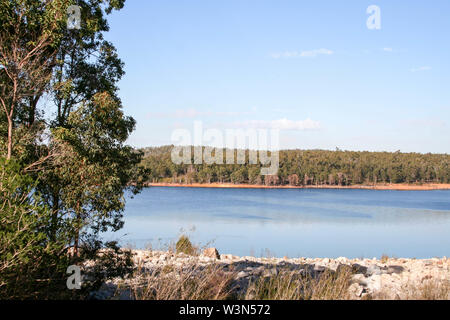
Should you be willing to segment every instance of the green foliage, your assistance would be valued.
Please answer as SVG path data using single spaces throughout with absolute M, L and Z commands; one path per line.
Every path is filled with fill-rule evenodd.
M 29 175 L 25 175 L 17 163 L 0 158 L 0 298 L 28 298 L 43 297 L 40 289 L 45 288 L 45 293 L 49 288 L 56 289 L 61 289 L 64 284 L 64 274 L 69 262 L 67 257 L 63 254 L 65 245 L 69 239 L 67 230 L 60 229 L 56 241 L 49 242 L 45 231 L 51 219 L 52 214 L 39 195 L 34 192 L 35 183 Z
M 0 66 L 0 101 L 3 106 L 0 116 L 0 153 L 2 168 L 1 198 L 0 255 L 1 259 L 0 294 L 3 298 L 83 298 L 107 279 L 125 275 L 132 271 L 131 253 L 121 250 L 116 243 L 104 243 L 99 240 L 100 233 L 107 230 L 115 231 L 123 227 L 124 192 L 138 193 L 146 179 L 146 171 L 137 167 L 143 155 L 124 143 L 135 127 L 135 120 L 123 114 L 121 101 L 117 95 L 117 83 L 124 74 L 123 65 L 112 43 L 104 40 L 103 33 L 109 30 L 107 15 L 123 7 L 125 0 L 55 0 L 51 1 L 31 0 L 0 1 Z M 83 267 L 86 278 L 82 290 L 72 292 L 66 289 L 66 268 L 73 263 Z M 66 25 L 68 5 L 81 6 L 81 30 L 69 30 Z M 47 112 L 47 119 L 43 118 L 45 103 L 39 103 L 44 96 L 54 103 L 54 112 Z
M 115 241 L 104 243 L 92 236 L 83 243 L 78 261 L 89 261 L 88 267 L 84 267 L 82 272 L 84 279 L 81 291 L 78 293 L 80 297 L 88 297 L 95 290 L 99 289 L 102 284 L 108 280 L 120 277 L 125 277 L 132 274 L 135 270 L 132 254 L 130 250 L 121 249 Z
M 194 255 L 196 254 L 196 250 L 187 236 L 183 235 L 182 234 L 176 244 L 176 252 L 179 253 L 183 253 L 189 255 Z
M 184 183 L 200 182 L 237 183 L 281 185 L 348 185 L 386 183 L 450 183 L 450 155 L 444 154 L 395 153 L 383 152 L 368 152 L 309 150 L 280 150 L 280 167 L 277 176 L 260 176 L 261 166 L 248 164 L 248 151 L 246 151 L 246 165 L 228 164 L 196 165 L 176 165 L 171 160 L 171 151 L 174 146 L 162 146 L 164 147 L 148 148 L 142 149 L 145 155 L 142 165 L 150 169 L 150 182 L 160 182 L 170 178 L 175 182 Z M 209 178 L 204 180 L 205 175 Z

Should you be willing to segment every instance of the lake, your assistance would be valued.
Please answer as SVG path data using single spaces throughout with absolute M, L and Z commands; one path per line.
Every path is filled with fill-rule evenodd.
M 249 255 L 258 256 L 319 257 L 378 258 L 385 254 L 395 257 L 424 258 L 450 256 L 450 190 L 422 191 L 404 191 L 308 189 L 235 189 L 150 187 L 132 199 L 128 198 L 124 215 L 125 227 L 114 235 L 106 234 L 107 239 L 119 240 L 122 245 L 144 248 L 150 245 L 156 249 L 164 249 L 166 245 L 175 242 L 182 232 L 187 233 L 193 242 L 201 246 L 215 246 L 219 252 L 242 256 Z

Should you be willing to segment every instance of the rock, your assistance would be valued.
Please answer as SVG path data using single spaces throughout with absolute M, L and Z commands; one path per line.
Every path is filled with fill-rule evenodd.
M 355 270 L 352 267 L 352 266 L 345 264 L 338 264 L 335 269 L 331 268 L 335 271 L 339 273 L 344 272 L 352 273 Z
M 352 265 L 352 268 L 353 272 L 358 273 L 366 274 L 365 273 L 367 272 L 368 268 L 359 264 L 356 263 Z
M 362 274 L 357 274 L 352 277 L 352 283 L 355 283 L 362 286 L 367 286 L 367 284 L 366 277 Z
M 367 269 L 365 273 L 367 276 L 376 275 L 380 275 L 387 272 L 386 270 L 382 270 L 382 268 L 374 264 L 371 264 Z
M 249 274 L 247 272 L 243 271 L 239 272 L 236 276 L 236 279 L 239 279 L 244 278 L 249 276 Z
M 332 270 L 332 271 L 336 271 L 343 268 L 342 267 L 342 266 L 346 266 L 345 264 L 342 264 L 336 261 L 332 261 L 328 266 L 328 268 Z M 349 266 L 347 266 L 347 267 L 351 268 Z
M 319 265 L 314 265 L 314 271 L 317 272 L 324 272 L 326 269 L 326 267 Z
M 222 258 L 220 259 L 231 260 L 233 259 L 233 256 L 230 254 L 223 254 L 219 256 Z
M 276 268 L 272 268 L 270 269 L 266 269 L 263 274 L 263 277 L 268 277 L 277 276 L 278 274 L 278 270 Z
M 216 259 L 214 258 L 208 257 L 204 255 L 202 255 L 199 257 L 199 261 L 203 264 L 212 262 Z
M 164 261 L 168 260 L 168 259 L 167 255 L 163 254 L 164 255 L 160 255 L 159 258 L 160 261 Z
M 379 275 L 374 275 L 367 279 L 367 285 L 371 292 L 373 292 L 380 291 L 381 287 L 381 276 Z
M 165 269 L 174 271 L 170 274 L 177 280 L 183 272 L 192 272 L 192 268 L 196 267 L 200 270 L 209 265 L 215 265 L 220 257 L 220 265 L 227 274 L 236 277 L 233 281 L 233 292 L 244 293 L 249 284 L 255 282 L 261 277 L 276 277 L 280 272 L 289 271 L 295 272 L 297 276 L 319 277 L 323 271 L 328 270 L 339 272 L 353 273 L 349 290 L 353 299 L 379 298 L 384 299 L 408 299 L 409 286 L 419 286 L 440 281 L 450 281 L 450 260 L 446 258 L 442 259 L 404 259 L 390 260 L 388 264 L 383 264 L 380 260 L 364 259 L 349 259 L 342 257 L 336 259 L 320 258 L 294 258 L 290 259 L 276 258 L 239 257 L 231 255 L 220 255 L 215 248 L 210 248 L 203 251 L 201 257 L 196 257 L 164 251 L 137 251 L 133 258 L 143 274 L 151 273 Z M 101 300 L 116 299 L 124 300 L 132 298 L 127 285 L 136 285 L 133 279 L 127 279 L 122 282 L 118 280 L 111 281 L 108 286 L 104 284 L 98 291 L 90 293 L 89 298 Z
M 344 257 L 339 257 L 336 259 L 335 260 L 340 263 L 345 264 L 349 262 L 349 259 L 348 259 Z
M 215 248 L 208 248 L 203 251 L 203 256 L 220 260 L 220 255 L 217 249 Z
M 405 269 L 401 266 L 391 266 L 387 267 L 387 273 L 392 274 L 401 274 L 404 270 Z
M 261 266 L 253 270 L 253 274 L 259 276 L 263 274 L 265 269 L 264 266 Z
M 365 288 L 364 288 L 356 283 L 353 283 L 349 288 L 349 292 L 356 297 L 359 298 L 366 292 Z

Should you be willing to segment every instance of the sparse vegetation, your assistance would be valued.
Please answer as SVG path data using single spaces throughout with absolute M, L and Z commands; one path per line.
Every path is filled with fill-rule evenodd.
M 139 300 L 222 300 L 229 299 L 232 295 L 232 281 L 235 273 L 225 272 L 221 266 L 215 264 L 204 267 L 194 264 L 183 266 L 183 270 L 179 270 L 173 267 L 169 268 L 165 267 L 154 270 L 148 273 L 138 272 L 135 276 L 138 280 L 131 286 L 130 290 L 132 298 Z
M 198 250 L 192 244 L 189 238 L 185 235 L 181 235 L 179 239 L 176 244 L 176 252 L 179 253 L 183 253 L 189 255 L 196 255 Z
M 389 261 L 389 256 L 385 254 L 384 253 L 381 257 L 380 261 L 385 264 L 386 263 Z
M 276 275 L 268 277 L 262 277 L 252 283 L 240 294 L 235 293 L 238 287 L 235 280 L 236 272 L 225 270 L 223 265 L 213 264 L 206 266 L 191 264 L 178 269 L 173 266 L 169 267 L 160 267 L 148 273 L 140 271 L 135 274 L 136 282 L 129 288 L 132 298 L 139 300 L 225 300 L 229 299 L 250 300 L 341 300 L 350 298 L 348 290 L 352 273 L 348 269 L 340 272 L 325 272 L 319 277 L 315 278 L 309 275 L 304 275 L 298 271 L 285 270 Z
M 399 300 L 450 300 L 450 280 L 427 279 L 418 284 L 410 284 L 402 288 L 402 294 L 395 297 L 391 297 L 389 293 L 384 291 L 372 296 L 371 299 L 378 300 L 394 299 Z
M 408 292 L 406 299 L 411 300 L 450 300 L 450 281 L 448 280 L 440 281 L 434 280 L 426 281 L 419 286 L 413 287 L 411 291 Z
M 304 275 L 297 271 L 283 270 L 277 275 L 266 278 L 262 277 L 250 285 L 243 298 L 247 300 L 342 300 L 349 299 L 349 287 L 352 274 L 349 269 L 345 268 L 338 272 L 326 271 L 318 277 L 314 277 L 308 274 Z

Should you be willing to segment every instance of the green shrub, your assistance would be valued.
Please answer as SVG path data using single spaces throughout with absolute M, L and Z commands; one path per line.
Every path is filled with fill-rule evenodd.
M 58 232 L 53 237 L 50 222 L 54 217 L 53 212 L 43 202 L 41 197 L 35 190 L 36 181 L 29 175 L 24 173 L 19 164 L 13 160 L 6 160 L 0 157 L 0 299 L 82 299 L 88 297 L 91 291 L 98 289 L 106 280 L 118 277 L 123 277 L 134 271 L 133 263 L 130 251 L 120 249 L 115 242 L 104 243 L 94 238 L 85 238 L 78 257 L 68 253 L 73 236 L 73 225 L 70 219 L 60 220 Z M 66 283 L 68 276 L 66 272 L 69 265 L 77 265 L 82 266 L 87 261 L 91 262 L 89 268 L 82 268 L 83 281 L 81 290 L 68 290 Z
M 196 255 L 196 250 L 187 236 L 183 235 L 179 238 L 179 239 L 176 244 L 176 252 L 179 253 L 183 253 L 189 255 Z
M 46 227 L 52 218 L 52 211 L 44 205 L 39 195 L 33 192 L 35 183 L 31 177 L 23 173 L 19 165 L 14 161 L 10 161 L 0 158 L 0 299 L 21 299 L 38 298 L 59 291 L 65 288 L 66 269 L 69 264 L 68 257 L 62 253 L 65 245 L 68 241 L 64 232 L 60 233 L 58 238 L 49 243 L 46 231 Z

